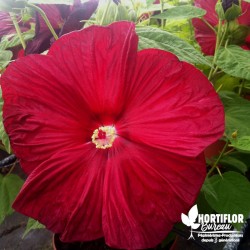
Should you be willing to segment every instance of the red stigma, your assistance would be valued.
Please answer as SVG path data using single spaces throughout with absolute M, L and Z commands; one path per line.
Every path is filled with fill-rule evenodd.
M 106 132 L 105 132 L 101 130 L 99 130 L 98 133 L 98 138 L 101 139 L 106 139 Z

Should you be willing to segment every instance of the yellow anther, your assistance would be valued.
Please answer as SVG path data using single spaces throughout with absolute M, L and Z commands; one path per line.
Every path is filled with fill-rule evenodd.
M 102 149 L 106 149 L 112 147 L 114 141 L 116 137 L 116 130 L 114 126 L 102 126 L 95 130 L 94 130 L 93 134 L 91 138 L 92 138 L 92 142 L 96 145 L 96 148 Z

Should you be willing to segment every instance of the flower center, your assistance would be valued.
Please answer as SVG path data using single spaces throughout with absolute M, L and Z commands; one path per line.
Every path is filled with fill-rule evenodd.
M 94 130 L 93 134 L 91 138 L 92 138 L 92 142 L 96 145 L 96 148 L 102 149 L 106 149 L 112 147 L 112 145 L 116 137 L 116 130 L 114 126 L 102 126 L 95 130 Z

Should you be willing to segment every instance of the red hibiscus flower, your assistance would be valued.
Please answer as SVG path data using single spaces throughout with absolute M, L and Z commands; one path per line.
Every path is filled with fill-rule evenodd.
M 104 237 L 108 245 L 118 248 L 133 249 L 143 249 L 155 246 L 163 240 L 176 222 L 180 220 L 182 212 L 186 212 L 195 201 L 204 180 L 206 173 L 203 151 L 207 146 L 218 139 L 224 131 L 224 113 L 222 104 L 207 78 L 193 66 L 185 62 L 181 62 L 173 54 L 157 49 L 148 49 L 137 52 L 138 40 L 133 22 L 118 22 L 106 27 L 94 26 L 65 35 L 55 42 L 47 55 L 31 55 L 18 59 L 8 67 L 1 79 L 4 102 L 3 114 L 5 127 L 10 137 L 12 147 L 22 166 L 29 176 L 13 206 L 16 210 L 34 218 L 46 225 L 48 229 L 60 234 L 62 241 L 88 241 Z
M 196 39 L 201 47 L 202 52 L 207 55 L 213 55 L 215 50 L 216 38 L 216 34 L 213 29 L 206 24 L 205 22 L 200 19 L 195 18 L 193 21 L 193 25 L 195 29 L 195 35 Z M 219 20 L 217 14 L 215 10 L 215 6 L 218 0 L 195 0 L 195 6 L 205 9 L 207 12 L 204 18 L 210 25 L 216 29 Z M 246 26 L 250 26 L 250 4 L 246 2 L 242 1 L 241 5 L 242 9 L 242 15 L 237 18 L 239 26 L 237 30 L 239 31 Z M 247 31 L 240 35 L 235 29 L 235 39 L 240 37 L 239 41 L 232 41 L 233 44 L 237 43 L 242 46 L 247 46 L 245 39 L 247 35 Z

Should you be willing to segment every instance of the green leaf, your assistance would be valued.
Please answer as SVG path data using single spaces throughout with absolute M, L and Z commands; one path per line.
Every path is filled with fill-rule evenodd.
M 214 188 L 211 183 L 209 179 L 207 178 L 206 178 L 203 184 L 201 191 L 202 192 L 205 194 L 209 194 L 209 196 L 211 196 L 215 199 L 217 198 L 216 194 L 216 190 L 215 192 Z
M 1 224 L 6 216 L 11 214 L 13 211 L 12 206 L 11 208 L 13 202 L 20 190 L 23 184 L 23 180 L 18 176 L 13 174 L 11 174 L 4 176 L 0 175 L 0 223 Z
M 0 70 L 2 70 L 8 65 L 11 60 L 12 56 L 13 55 L 11 51 L 6 50 L 2 50 L 1 52 L 0 50 Z
M 4 146 L 5 151 L 9 153 L 10 154 L 12 152 L 10 144 L 9 138 L 5 130 L 2 121 L 0 124 L 0 139 L 2 143 Z M 1 149 L 3 149 L 2 147 Z
M 175 36 L 170 33 L 157 28 L 147 27 L 141 27 L 137 26 L 136 31 L 139 37 L 139 48 L 140 50 L 148 48 L 156 48 L 168 51 L 174 53 L 180 60 L 188 62 L 194 64 L 199 64 L 210 65 L 209 61 L 198 51 L 192 46 L 188 43 L 181 39 Z
M 231 140 L 232 145 L 239 150 L 250 152 L 250 136 L 242 136 L 235 139 L 236 140 Z
M 2 91 L 0 87 L 0 140 L 1 140 L 3 145 L 4 145 L 6 151 L 10 154 L 11 152 L 11 148 L 9 138 L 4 128 L 2 116 L 3 101 L 2 96 Z
M 37 4 L 60 4 L 73 5 L 73 1 L 75 0 L 28 0 L 28 3 Z
M 225 20 L 225 15 L 223 6 L 221 1 L 217 1 L 216 5 L 215 6 L 215 10 L 219 18 L 219 19 L 224 20 Z
M 26 9 L 22 10 L 21 15 L 22 22 L 25 23 L 29 21 L 33 21 L 30 19 L 32 18 L 33 10 L 30 8 L 24 8 Z
M 248 80 L 249 81 L 244 81 L 243 87 L 243 91 L 247 92 L 246 93 L 246 94 L 250 94 L 249 92 L 250 88 L 250 81 Z
M 37 221 L 38 220 L 35 220 L 31 218 L 29 218 L 28 223 L 27 223 L 25 231 L 22 238 L 25 238 L 30 231 L 33 230 L 37 229 L 41 229 L 45 228 L 45 226 Z
M 7 45 L 8 41 L 5 41 L 1 40 L 0 43 L 0 54 L 1 52 L 2 51 L 4 51 L 7 47 Z M 0 55 L 0 56 L 1 56 L 2 55 Z
M 196 203 L 199 211 L 199 214 L 210 214 L 214 212 L 214 211 L 210 206 L 205 198 L 205 195 L 203 190 L 201 190 L 201 191 L 195 203 Z
M 236 151 L 232 153 L 230 153 L 230 156 L 235 158 L 236 159 L 237 159 L 242 162 L 246 165 L 249 170 L 250 168 L 250 155 L 249 153 L 245 153 L 237 151 Z
M 230 22 L 231 21 L 232 21 L 238 17 L 242 14 L 242 11 L 240 6 L 233 3 L 231 7 L 227 9 L 227 11 L 225 13 L 225 19 Z
M 250 51 L 245 50 L 238 46 L 234 45 L 229 45 L 231 46 L 221 48 L 218 52 L 217 65 L 226 73 L 233 76 L 245 79 L 250 80 Z
M 205 16 L 206 12 L 204 9 L 199 8 L 189 5 L 182 5 L 184 6 L 179 6 L 169 9 L 166 11 L 162 13 L 157 15 L 151 16 L 151 18 L 163 19 L 172 20 L 189 19 Z
M 225 112 L 226 128 L 225 132 L 227 137 L 235 148 L 245 151 L 250 152 L 250 118 L 249 120 L 250 114 L 250 101 L 246 100 L 234 93 L 226 91 L 223 91 L 219 93 L 222 101 L 224 105 Z
M 218 79 L 216 79 L 214 85 L 215 89 L 219 89 L 221 91 L 234 91 L 238 86 L 239 88 L 240 84 L 241 79 L 225 74 L 223 76 Z
M 141 9 L 139 12 L 139 16 L 144 13 L 147 13 L 157 11 L 161 11 L 162 6 L 160 5 L 162 4 L 153 4 L 144 9 Z M 168 4 L 164 3 L 164 7 L 163 8 L 164 10 L 168 9 L 173 8 L 173 6 Z
M 106 3 L 99 6 L 97 10 L 97 12 L 95 16 L 96 22 L 97 24 L 106 25 L 107 25 L 113 22 L 118 21 L 125 20 L 129 20 L 129 18 L 133 18 L 133 15 L 128 16 L 128 11 L 125 6 L 121 5 L 122 4 L 117 5 L 113 2 L 111 1 L 110 5 L 107 1 Z M 103 17 L 103 16 L 105 16 L 104 20 Z M 107 9 L 108 6 L 108 11 Z M 106 11 L 106 15 L 105 13 Z
M 247 165 L 242 161 L 232 156 L 226 155 L 227 156 L 222 156 L 224 157 L 220 160 L 220 164 L 222 164 L 222 165 L 227 167 L 228 166 L 240 171 L 241 173 L 245 174 L 248 169 Z
M 250 184 L 247 178 L 240 174 L 235 172 L 230 171 L 223 174 L 222 177 L 218 175 L 213 176 L 208 180 L 213 189 L 216 193 L 216 197 L 208 192 L 205 192 L 205 197 L 210 206 L 218 213 L 225 214 L 243 214 L 245 219 L 248 218 L 250 211 Z M 236 228 L 239 229 L 241 225 L 235 224 Z

